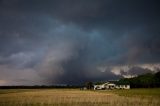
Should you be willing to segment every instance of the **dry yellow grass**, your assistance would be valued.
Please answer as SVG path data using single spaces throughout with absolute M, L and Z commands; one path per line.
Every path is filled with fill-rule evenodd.
M 159 97 L 141 97 L 135 96 L 137 97 L 132 97 L 118 96 L 118 95 L 111 92 L 105 92 L 85 91 L 78 90 L 56 89 L 43 89 L 39 90 L 34 89 L 30 90 L 29 90 L 18 92 L 1 93 L 0 96 L 0 106 L 160 106 L 160 102 Z

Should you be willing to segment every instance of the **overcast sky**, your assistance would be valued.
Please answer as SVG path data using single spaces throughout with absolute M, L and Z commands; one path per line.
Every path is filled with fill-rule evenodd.
M 158 0 L 0 0 L 0 85 L 35 85 L 66 84 L 80 84 L 89 81 L 98 81 L 115 80 L 124 77 L 129 77 L 141 74 L 160 70 L 160 4 Z

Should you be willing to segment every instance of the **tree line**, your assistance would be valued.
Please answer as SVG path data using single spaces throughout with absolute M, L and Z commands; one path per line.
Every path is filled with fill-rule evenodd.
M 130 84 L 130 87 L 133 88 L 151 88 L 160 87 L 160 70 L 159 72 L 152 74 L 154 73 L 147 73 L 142 75 L 136 76 L 138 77 L 128 78 L 123 78 L 118 81 L 117 84 Z
M 23 85 L 18 85 L 16 86 L 0 86 L 0 89 L 51 89 L 55 88 L 62 89 L 67 89 L 65 88 L 69 89 L 68 88 L 74 89 L 72 88 L 79 88 L 83 86 L 78 85 L 67 85 L 63 86 L 59 85 L 47 85 L 49 86 L 45 85 L 35 85 L 31 86 Z

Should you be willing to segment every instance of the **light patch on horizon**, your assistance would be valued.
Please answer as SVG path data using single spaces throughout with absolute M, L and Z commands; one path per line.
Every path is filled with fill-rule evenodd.
M 6 85 L 7 83 L 7 81 L 5 80 L 0 80 L 0 85 Z

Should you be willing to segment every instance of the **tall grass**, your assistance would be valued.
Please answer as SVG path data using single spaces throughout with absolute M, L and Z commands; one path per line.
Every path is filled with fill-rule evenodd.
M 102 90 L 97 92 L 108 93 L 112 93 L 122 96 L 127 96 L 134 97 L 132 96 L 136 97 L 134 96 L 145 97 L 152 97 L 150 96 L 155 97 L 159 97 L 160 99 L 160 88 L 147 88 L 149 89 L 143 88 L 137 88 L 137 89 L 123 90 L 116 90 L 118 89 L 112 90 Z
M 136 97 L 129 96 L 131 97 L 125 96 L 120 96 L 113 91 L 107 92 L 88 91 L 72 90 L 68 90 L 60 89 L 62 90 L 56 89 L 45 89 L 39 90 L 33 89 L 31 90 L 27 90 L 21 91 L 23 90 L 17 90 L 17 92 L 12 92 L 8 93 L 9 91 L 6 90 L 7 93 L 2 93 L 0 95 L 0 106 L 160 106 L 160 98 L 156 96 L 146 96 L 140 97 L 142 96 Z M 0 90 L 0 92 L 6 92 L 1 90 Z

